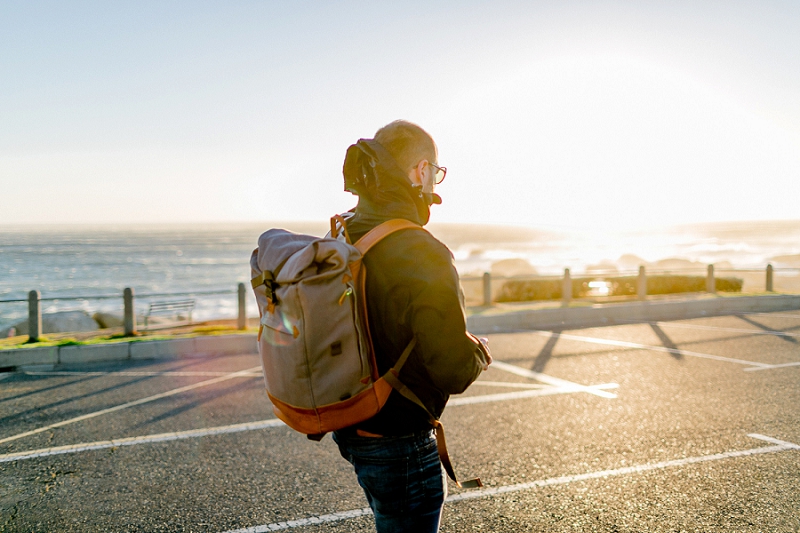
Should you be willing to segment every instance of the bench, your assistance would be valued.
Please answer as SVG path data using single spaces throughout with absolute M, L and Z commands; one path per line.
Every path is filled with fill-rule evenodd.
M 161 301 L 150 302 L 148 311 L 144 317 L 144 325 L 147 329 L 149 319 L 154 315 L 170 315 L 175 316 L 180 320 L 185 320 L 187 324 L 191 324 L 191 315 L 195 304 L 195 300 L 187 300 Z M 181 317 L 185 314 L 186 318 Z

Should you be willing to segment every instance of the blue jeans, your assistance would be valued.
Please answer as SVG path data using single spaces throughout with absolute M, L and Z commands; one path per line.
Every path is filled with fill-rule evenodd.
M 343 457 L 353 465 L 360 485 L 363 489 L 375 517 L 377 533 L 436 533 L 439 529 L 442 508 L 447 494 L 447 485 L 437 451 L 436 440 L 432 430 L 420 433 L 399 437 L 361 437 L 348 432 L 335 432 L 333 436 Z

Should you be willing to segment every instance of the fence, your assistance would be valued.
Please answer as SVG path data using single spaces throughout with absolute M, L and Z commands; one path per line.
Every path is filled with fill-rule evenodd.
M 137 322 L 136 305 L 137 299 L 150 300 L 154 298 L 167 298 L 214 295 L 237 294 L 237 328 L 241 330 L 245 329 L 247 321 L 246 312 L 246 289 L 244 283 L 239 283 L 236 290 L 218 290 L 171 293 L 147 293 L 136 296 L 133 288 L 125 288 L 121 297 L 123 305 L 122 326 L 124 335 L 131 336 L 137 334 Z M 42 302 L 77 301 L 85 302 L 92 300 L 119 300 L 121 295 L 62 296 L 42 298 L 40 291 L 31 289 L 27 299 L 6 299 L 0 300 L 0 304 L 16 304 L 27 303 L 27 318 L 28 342 L 35 342 L 39 340 L 43 332 L 42 323 Z M 150 327 L 150 330 L 158 328 Z
M 732 289 L 736 292 L 744 291 L 752 293 L 763 292 L 800 292 L 800 268 L 774 268 L 771 264 L 761 269 L 741 269 L 727 268 L 715 269 L 715 265 L 708 265 L 706 269 L 658 270 L 647 272 L 643 265 L 636 271 L 604 271 L 592 270 L 576 279 L 567 267 L 562 275 L 493 276 L 487 272 L 480 276 L 463 276 L 461 280 L 467 305 L 488 307 L 499 301 L 542 300 L 560 301 L 564 307 L 576 300 L 587 302 L 604 302 L 635 298 L 645 300 L 656 293 L 663 294 L 667 293 L 652 288 L 657 280 L 663 281 L 668 277 L 705 278 L 696 292 L 714 293 Z M 614 290 L 623 278 L 629 289 L 626 295 L 614 295 Z M 727 281 L 732 276 L 736 277 L 738 289 Z M 576 294 L 578 285 L 585 285 L 583 294 Z M 537 290 L 531 290 L 532 281 L 538 285 Z M 516 293 L 517 299 L 509 297 L 509 292 Z M 527 282 L 529 290 L 525 291 L 523 287 Z M 513 291 L 508 288 L 513 286 L 519 290 Z
M 498 301 L 502 290 L 510 283 L 536 281 L 545 282 L 545 297 L 521 298 L 529 300 L 560 300 L 562 306 L 568 306 L 573 301 L 603 302 L 635 298 L 646 301 L 654 291 L 648 289 L 650 282 L 658 277 L 700 275 L 705 278 L 704 286 L 697 290 L 713 294 L 717 291 L 725 274 L 732 274 L 742 281 L 738 291 L 746 287 L 749 292 L 800 292 L 800 268 L 774 268 L 771 264 L 764 269 L 715 269 L 714 265 L 708 265 L 706 270 L 661 270 L 648 273 L 643 265 L 637 272 L 593 271 L 574 279 L 568 267 L 562 276 L 492 276 L 489 272 L 479 276 L 465 276 L 461 279 L 468 305 L 489 307 Z M 125 288 L 122 295 L 123 305 L 122 329 L 125 335 L 137 334 L 137 316 L 135 310 L 137 300 L 209 295 L 237 294 L 237 329 L 246 329 L 246 292 L 244 283 L 239 283 L 235 291 L 229 290 L 201 291 L 174 293 L 153 293 L 136 295 L 132 288 Z M 39 291 L 31 290 L 27 299 L 2 299 L 0 304 L 27 304 L 29 342 L 35 342 L 42 335 L 42 302 L 74 300 L 79 301 L 120 299 L 120 295 L 66 296 L 42 298 Z M 617 296 L 613 294 L 614 283 L 612 279 L 626 278 L 629 295 Z

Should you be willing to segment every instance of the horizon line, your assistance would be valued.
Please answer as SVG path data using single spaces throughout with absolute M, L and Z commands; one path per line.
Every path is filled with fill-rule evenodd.
M 0 223 L 0 232 L 26 230 L 65 229 L 83 229 L 104 227 L 109 230 L 122 229 L 163 227 L 168 228 L 209 225 L 218 226 L 243 226 L 284 224 L 289 225 L 328 225 L 328 219 L 265 219 L 263 220 L 212 220 L 141 222 L 128 221 L 116 222 L 103 221 L 65 222 L 38 222 Z M 616 231 L 643 231 L 669 228 L 740 224 L 800 224 L 800 219 L 734 219 L 707 221 L 681 222 L 652 225 L 606 228 L 600 228 Z M 504 222 L 477 222 L 430 221 L 427 225 L 434 226 L 491 226 L 527 229 L 575 231 L 589 229 L 598 230 L 597 226 L 543 223 L 539 224 Z

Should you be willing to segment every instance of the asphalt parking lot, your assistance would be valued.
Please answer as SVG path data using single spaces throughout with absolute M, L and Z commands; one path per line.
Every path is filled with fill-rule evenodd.
M 555 332 L 529 331 L 488 336 L 497 362 L 465 394 L 452 398 L 443 418 L 456 471 L 464 478 L 480 476 L 486 487 L 463 491 L 451 486 L 442 524 L 442 532 L 599 531 L 603 532 L 680 531 L 800 532 L 800 310 L 668 322 L 644 323 Z M 328 436 L 317 444 L 276 422 L 264 392 L 257 354 L 72 367 L 0 374 L 0 531 L 340 531 L 349 533 L 375 531 L 372 519 L 354 475 Z

